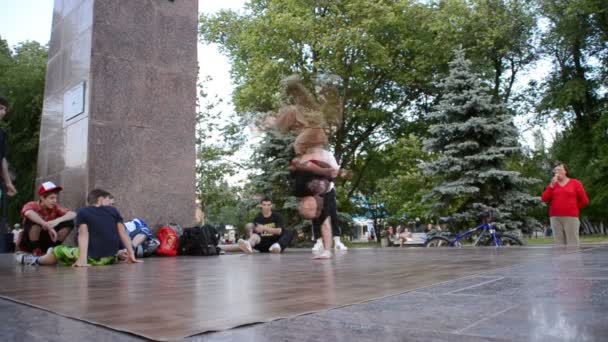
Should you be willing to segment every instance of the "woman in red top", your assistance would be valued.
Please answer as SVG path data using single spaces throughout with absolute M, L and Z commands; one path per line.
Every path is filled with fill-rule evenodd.
M 564 163 L 558 162 L 553 170 L 554 176 L 549 184 L 543 193 L 541 198 L 543 202 L 549 203 L 550 207 L 549 212 L 551 227 L 553 231 L 555 244 L 566 245 L 579 245 L 579 229 L 580 225 L 579 216 L 580 210 L 588 205 L 589 200 L 581 182 L 576 179 L 568 178 L 568 168 Z

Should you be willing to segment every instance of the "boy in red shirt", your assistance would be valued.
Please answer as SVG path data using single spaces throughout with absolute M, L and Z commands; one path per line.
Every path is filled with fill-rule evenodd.
M 40 197 L 38 201 L 29 202 L 24 205 L 21 211 L 23 218 L 23 231 L 17 245 L 20 251 L 31 253 L 37 256 L 42 255 L 49 248 L 61 244 L 74 226 L 74 220 L 76 213 L 66 208 L 62 207 L 58 204 L 58 193 L 64 189 L 51 182 L 45 182 L 40 185 L 38 193 Z

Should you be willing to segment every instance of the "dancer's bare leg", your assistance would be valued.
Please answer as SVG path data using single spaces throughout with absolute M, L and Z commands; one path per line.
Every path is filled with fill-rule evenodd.
M 323 223 L 321 227 L 321 233 L 323 241 L 323 245 L 324 251 L 320 254 L 313 257 L 313 259 L 327 259 L 331 258 L 332 235 L 332 229 L 331 224 L 330 217 L 327 217 Z

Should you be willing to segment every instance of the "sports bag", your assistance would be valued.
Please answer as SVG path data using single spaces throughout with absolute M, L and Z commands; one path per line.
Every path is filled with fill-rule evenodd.
M 159 242 L 160 240 L 160 245 L 156 251 L 156 254 L 164 256 L 177 256 L 178 252 L 178 237 L 175 231 L 168 227 L 162 227 L 159 231 L 158 236 Z
M 218 247 L 219 237 L 217 230 L 213 226 L 205 225 L 206 226 L 187 228 L 183 229 L 183 233 L 179 239 L 179 254 L 182 255 L 206 256 L 213 255 L 218 255 L 220 251 Z

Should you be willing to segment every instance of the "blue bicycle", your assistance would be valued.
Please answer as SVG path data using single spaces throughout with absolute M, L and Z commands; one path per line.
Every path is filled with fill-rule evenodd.
M 491 213 L 486 212 L 482 216 L 482 224 L 474 228 L 468 230 L 458 235 L 452 239 L 439 235 L 432 237 L 425 242 L 425 247 L 461 247 L 462 245 L 461 240 L 474 234 L 478 233 L 472 246 L 522 246 L 523 242 L 518 238 L 509 234 L 500 232 L 495 229 L 495 225 L 492 221 L 493 217 Z

